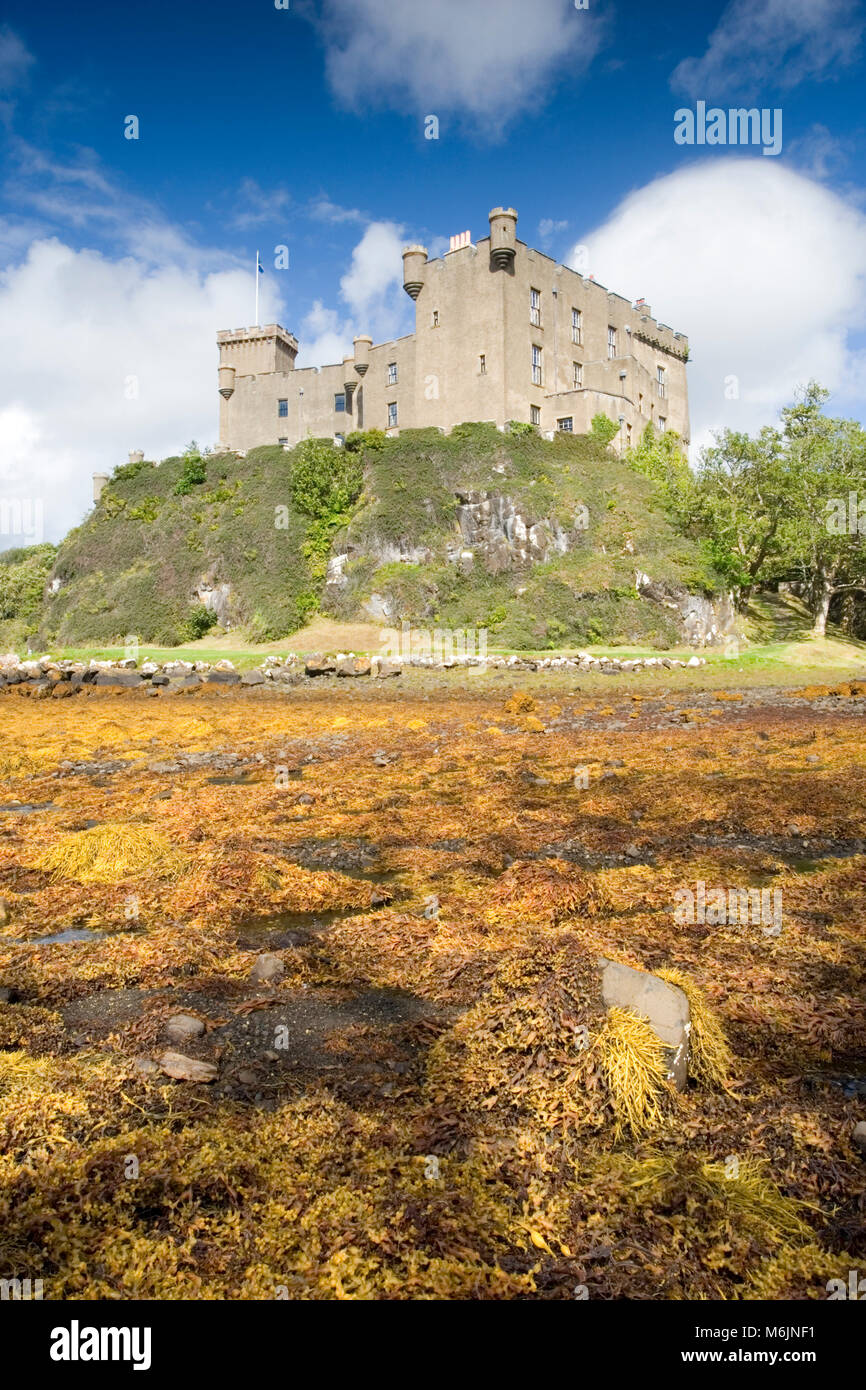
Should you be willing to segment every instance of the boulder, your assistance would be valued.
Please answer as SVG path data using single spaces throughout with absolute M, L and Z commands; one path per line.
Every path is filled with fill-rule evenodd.
M 385 678 L 400 676 L 402 673 L 402 669 L 399 663 L 383 658 L 373 658 L 371 673 L 374 677 Z
M 198 688 L 201 684 L 201 680 L 198 675 L 192 674 L 189 675 L 170 679 L 165 687 L 166 693 L 172 693 L 185 690 Z
M 165 1051 L 159 1059 L 160 1067 L 163 1073 L 174 1079 L 202 1083 L 208 1083 L 217 1079 L 219 1069 L 213 1064 L 172 1051 Z
M 265 683 L 266 679 L 264 672 L 259 669 L 254 669 L 244 673 L 241 677 L 241 685 L 248 687 L 257 686 Z
M 668 1065 L 668 1076 L 680 1091 L 685 1088 L 688 1075 L 688 1053 L 690 1018 L 688 999 L 682 990 L 652 974 L 599 956 L 603 1000 L 607 1008 L 616 1007 L 628 1008 L 646 1019 L 664 1046 Z
M 337 661 L 336 666 L 336 673 L 338 677 L 352 677 L 369 676 L 371 672 L 371 663 L 368 658 L 347 656 Z
M 854 1146 L 866 1157 L 866 1122 L 860 1121 L 855 1126 L 852 1135 L 852 1141 Z
M 93 683 L 98 686 L 109 686 L 125 688 L 136 688 L 142 684 L 142 676 L 136 671 L 114 669 L 98 671 Z
M 318 676 L 326 674 L 334 674 L 336 668 L 336 664 L 333 658 L 315 654 L 307 657 L 305 664 L 305 673 L 309 676 Z
M 204 684 L 224 684 L 232 685 L 241 683 L 241 677 L 236 671 L 215 667 L 201 677 Z

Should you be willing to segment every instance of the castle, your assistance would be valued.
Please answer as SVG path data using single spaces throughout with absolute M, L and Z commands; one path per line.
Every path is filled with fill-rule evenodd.
M 375 346 L 368 335 L 354 337 L 353 355 L 334 365 L 295 370 L 299 341 L 277 324 L 219 332 L 220 449 L 243 451 L 262 444 L 294 445 L 307 436 L 331 437 L 339 444 L 350 431 L 376 428 L 392 434 L 404 428 L 435 427 L 447 430 L 464 421 L 491 421 L 501 427 L 513 420 L 535 424 L 545 435 L 557 431 L 588 432 L 594 415 L 603 414 L 619 427 L 613 444 L 621 450 L 636 442 L 647 424 L 677 431 L 688 444 L 687 338 L 655 320 L 644 300 L 635 304 L 516 239 L 517 211 L 498 207 L 489 213 L 490 235 L 473 244 L 468 232 L 452 237 L 450 251 L 432 262 L 425 247 L 413 244 L 403 252 L 403 287 L 415 303 L 415 332 Z

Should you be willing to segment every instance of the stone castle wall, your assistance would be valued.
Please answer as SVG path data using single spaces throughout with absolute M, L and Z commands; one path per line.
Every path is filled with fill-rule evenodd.
M 498 209 L 491 213 L 491 235 L 430 262 L 423 247 L 404 253 L 404 282 L 415 303 L 415 333 L 378 345 L 356 337 L 353 358 L 320 368 L 295 369 L 298 342 L 278 325 L 220 333 L 220 446 L 243 451 L 261 444 L 295 444 L 305 437 L 336 437 L 358 429 L 391 429 L 396 408 L 396 429 L 436 426 L 446 430 L 467 420 L 488 420 L 501 427 L 511 420 L 535 422 L 543 432 L 570 426 L 576 432 L 586 432 L 594 415 L 602 412 L 621 427 L 614 444 L 621 449 L 636 441 L 647 423 L 677 431 L 688 443 L 687 338 L 655 320 L 644 303 L 635 304 L 515 239 L 516 212 Z M 540 364 L 540 381 L 533 381 L 533 348 Z M 573 312 L 579 313 L 579 341 L 574 341 Z

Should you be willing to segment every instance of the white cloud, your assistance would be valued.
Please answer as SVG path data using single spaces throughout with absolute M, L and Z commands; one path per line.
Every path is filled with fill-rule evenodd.
M 414 311 L 402 288 L 402 253 L 405 243 L 402 227 L 394 222 L 372 222 L 353 251 L 351 267 L 340 281 L 341 296 L 348 305 L 355 320 L 366 326 L 357 331 L 369 332 L 378 340 L 411 330 L 414 325 Z
M 3 26 L 0 30 L 0 87 L 7 92 L 23 84 L 35 59 L 19 36 L 9 26 Z
M 135 228 L 116 221 L 121 240 L 135 250 L 115 258 L 90 249 L 76 250 L 55 236 L 34 239 L 24 258 L 0 273 L 0 359 L 4 363 L 0 434 L 0 503 L 40 502 L 44 510 L 46 539 L 57 539 L 78 522 L 91 503 L 91 473 L 112 470 L 134 447 L 157 459 L 178 451 L 193 437 L 203 444 L 216 441 L 218 416 L 216 331 L 252 322 L 254 279 L 252 272 L 198 247 L 144 206 Z M 341 283 L 342 310 L 316 302 L 301 324 L 299 365 L 332 364 L 351 352 L 353 334 L 370 331 L 378 341 L 412 328 L 412 306 L 402 290 L 401 227 L 388 221 L 368 225 Z M 276 276 L 262 277 L 261 322 L 285 319 Z M 40 539 L 6 525 L 0 548 Z M 114 193 L 106 184 L 105 211 L 114 217 Z M 22 249 L 11 232 L 6 243 L 19 257 Z M 10 520 L 9 506 L 0 508 L 0 525 Z
M 348 222 L 357 222 L 362 223 L 368 220 L 365 214 L 357 209 L 343 207 L 334 203 L 327 195 L 323 194 L 311 200 L 307 206 L 307 214 L 315 220 L 338 224 Z
M 588 246 L 592 273 L 607 287 L 630 298 L 646 297 L 655 317 L 688 335 L 693 360 L 688 367 L 694 457 L 697 447 L 710 442 L 710 430 L 727 426 L 752 430 L 769 421 L 800 385 L 816 377 L 851 408 L 864 373 L 864 358 L 851 350 L 850 339 L 862 329 L 866 304 L 866 218 L 858 208 L 803 175 L 761 159 L 727 158 L 704 161 L 656 180 L 627 197 L 605 224 L 580 239 Z M 725 399 L 726 378 L 737 378 L 739 399 Z
M 541 246 L 546 248 L 555 236 L 557 236 L 567 228 L 568 224 L 567 220 L 557 220 L 549 218 L 544 218 L 539 221 L 538 230 L 539 240 Z
M 790 142 L 787 147 L 787 155 L 801 171 L 817 179 L 826 179 L 838 174 L 847 164 L 850 152 L 855 148 L 854 142 L 845 137 L 835 135 L 823 124 L 815 123 L 801 136 Z
M 807 79 L 818 79 L 832 75 L 837 68 L 855 61 L 864 23 L 858 0 L 731 0 L 710 37 L 707 49 L 701 57 L 689 57 L 678 64 L 671 77 L 671 86 L 696 98 L 709 98 L 743 92 L 755 96 L 770 85 L 788 89 Z
M 346 106 L 387 105 L 414 113 L 442 115 L 454 110 L 492 129 L 544 98 L 556 76 L 567 68 L 572 80 L 591 62 L 600 45 L 603 23 L 592 10 L 580 10 L 569 0 L 456 0 L 344 0 L 325 0 L 318 23 L 325 42 L 328 79 L 335 94 Z
M 284 217 L 291 204 L 291 196 L 286 188 L 278 188 L 270 192 L 263 189 L 254 179 L 244 178 L 232 200 L 237 209 L 232 216 L 232 225 L 240 230 Z
M 230 269 L 237 265 L 236 259 L 217 247 L 205 248 L 171 221 L 151 201 L 131 194 L 105 174 L 92 150 L 80 149 L 67 161 L 48 156 L 36 146 L 15 137 L 10 142 L 9 173 L 2 190 L 9 206 L 37 214 L 41 232 L 73 229 L 124 249 L 142 261 L 154 266 L 183 264 L 191 271 L 198 271 L 205 262 L 213 269 Z
M 350 321 L 341 319 L 337 310 L 326 308 L 321 300 L 317 300 L 302 322 L 299 335 L 300 344 L 297 362 L 298 367 L 320 366 L 339 363 L 352 353 L 353 328 Z
M 90 503 L 92 472 L 111 472 L 131 448 L 143 448 L 147 457 L 160 458 L 178 450 L 193 437 L 208 443 L 217 438 L 216 330 L 247 323 L 251 317 L 252 274 L 238 269 L 199 272 L 180 265 L 155 267 L 129 256 L 115 261 L 90 250 L 76 251 L 55 238 L 34 242 L 25 260 L 0 276 L 0 359 L 4 364 L 4 406 L 0 413 L 0 492 L 5 499 L 42 499 L 47 539 L 57 539 L 78 522 Z M 23 543 L 7 533 L 0 545 Z

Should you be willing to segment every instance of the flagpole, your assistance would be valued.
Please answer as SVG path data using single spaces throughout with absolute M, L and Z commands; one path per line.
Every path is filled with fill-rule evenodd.
M 257 249 L 256 256 L 255 285 L 255 326 L 258 327 L 259 311 L 259 253 Z

